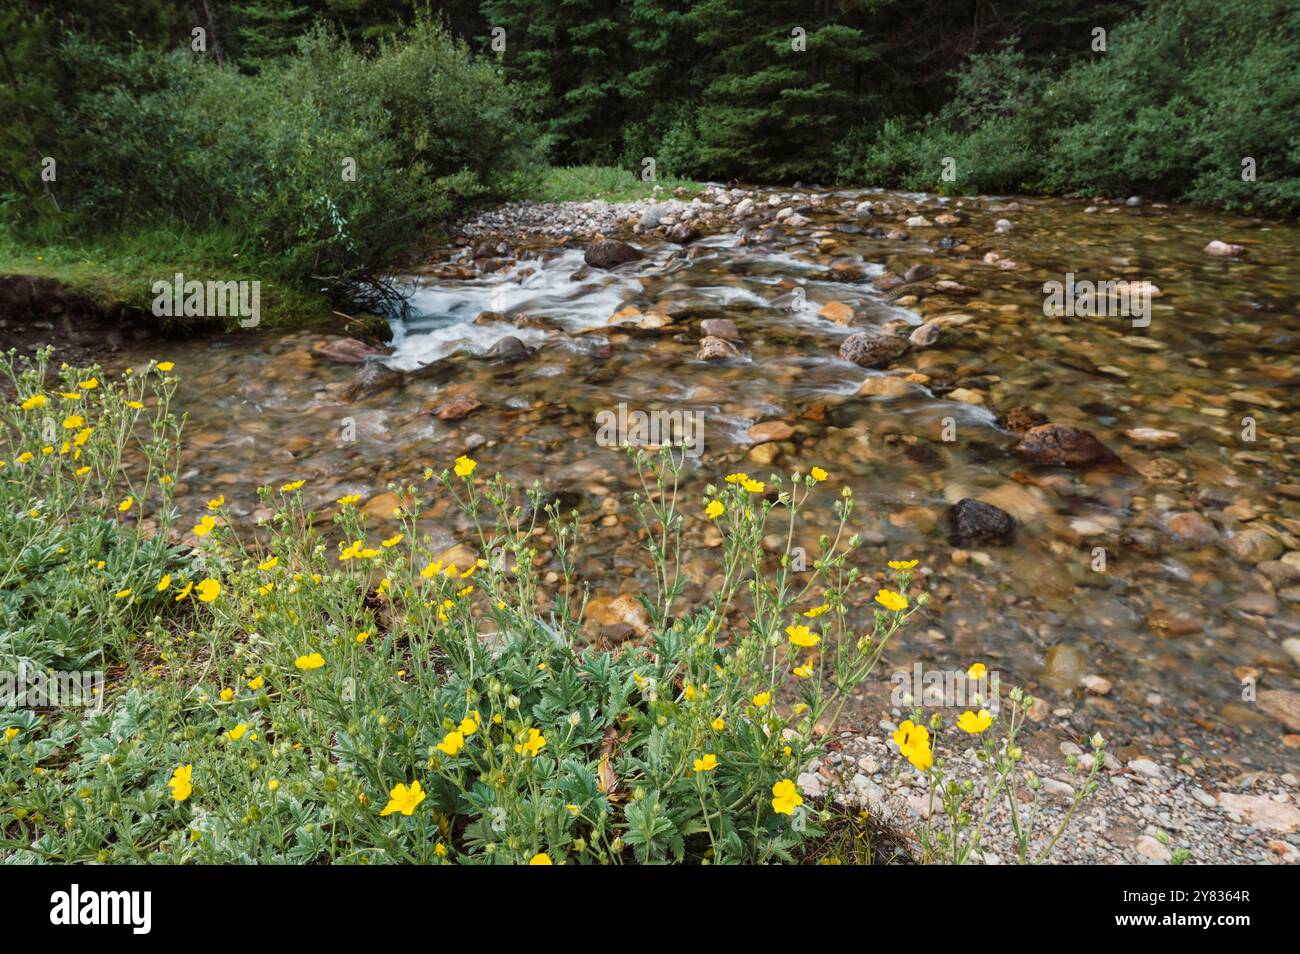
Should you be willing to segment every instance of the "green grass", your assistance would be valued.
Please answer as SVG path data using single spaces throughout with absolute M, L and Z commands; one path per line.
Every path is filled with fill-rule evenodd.
M 545 202 L 585 201 L 600 199 L 613 202 L 646 199 L 655 196 L 654 185 L 660 186 L 659 197 L 671 198 L 673 190 L 679 187 L 685 188 L 693 195 L 703 190 L 703 184 L 688 179 L 660 178 L 653 182 L 645 182 L 631 170 L 618 167 L 596 166 L 578 166 L 574 167 L 550 167 L 527 198 Z
M 127 235 L 122 233 L 84 239 L 61 237 L 53 233 L 22 238 L 0 228 L 0 276 L 31 276 L 51 279 L 107 308 L 126 307 L 150 310 L 154 297 L 152 283 L 161 280 L 170 282 L 177 271 L 194 280 L 257 280 L 261 282 L 261 327 L 307 326 L 331 316 L 328 299 L 317 290 L 277 271 L 274 262 L 262 261 L 246 239 L 234 228 L 196 230 L 181 226 L 163 226 Z M 196 319 L 167 319 L 181 325 Z

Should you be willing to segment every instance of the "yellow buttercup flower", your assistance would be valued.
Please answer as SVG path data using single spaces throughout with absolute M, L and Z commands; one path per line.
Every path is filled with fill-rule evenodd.
M 247 681 L 248 688 L 255 691 L 261 689 L 265 683 L 264 676 L 259 675 Z
M 133 497 L 129 496 L 124 499 L 118 504 L 117 508 L 119 512 L 126 512 L 130 510 L 134 503 Z
M 919 561 L 915 560 L 905 561 L 891 561 L 887 562 L 890 569 L 903 571 L 911 569 L 918 565 Z
M 715 754 L 709 753 L 700 758 L 694 759 L 693 764 L 693 770 L 698 773 L 710 772 L 717 768 L 718 762 Z
M 92 390 L 98 387 L 99 383 L 97 378 L 92 377 L 92 378 L 79 382 L 78 387 L 84 390 Z
M 465 742 L 464 735 L 459 731 L 451 731 L 445 735 L 441 742 L 437 744 L 436 748 L 441 751 L 450 756 L 456 756 L 464 747 Z
M 225 501 L 224 495 L 219 495 L 218 497 L 211 499 L 207 503 L 207 509 L 215 511 L 224 505 Z
M 174 367 L 174 363 L 169 361 L 164 361 L 157 364 L 158 369 L 164 372 L 170 372 Z
M 977 714 L 966 710 L 958 719 L 956 724 L 962 731 L 975 736 L 985 731 L 992 723 L 994 717 L 985 709 L 981 709 Z
M 391 537 L 381 541 L 381 546 L 385 548 L 391 548 L 401 543 L 404 538 L 404 534 L 398 533 Z
M 769 703 L 771 697 L 769 692 L 760 692 L 752 697 L 752 703 L 757 708 L 763 708 Z
M 522 753 L 526 752 L 530 757 L 536 757 L 548 742 L 539 730 L 535 728 L 530 728 L 526 739 L 522 742 L 515 745 L 513 750 L 517 753 Z
M 810 473 L 815 482 L 822 482 L 828 479 L 829 475 L 826 471 L 819 467 L 813 467 Z
M 257 564 L 260 571 L 269 571 L 273 569 L 278 565 L 279 561 L 277 556 L 273 556 Z
M 746 478 L 742 483 L 743 488 L 750 493 L 763 493 L 765 489 L 765 484 L 761 481 L 757 481 Z
M 531 866 L 552 866 L 553 863 L 548 854 L 543 852 L 535 855 L 529 860 L 528 865 Z
M 16 727 L 8 727 L 4 733 L 4 742 L 7 744 L 17 737 L 20 732 L 20 729 Z
M 811 662 L 809 662 L 792 670 L 797 677 L 805 679 L 810 678 L 813 674 L 813 668 Z
M 746 473 L 738 472 L 725 476 L 725 482 L 734 484 L 747 482 L 750 478 Z
M 192 763 L 176 767 L 168 783 L 174 801 L 182 802 L 189 798 L 192 792 Z
M 226 738 L 232 741 L 239 741 L 244 736 L 249 726 L 245 723 L 239 723 L 225 734 Z
M 196 536 L 201 537 L 208 535 L 216 526 L 216 521 L 210 516 L 204 515 L 193 528 L 193 531 Z
M 908 720 L 903 722 L 893 736 L 893 741 L 899 746 L 900 752 L 906 758 L 917 768 L 923 771 L 928 770 L 933 763 L 928 730 L 924 725 L 916 725 Z
M 464 478 L 471 476 L 477 466 L 477 462 L 470 458 L 462 455 L 455 460 L 454 467 L 454 471 L 457 476 Z
M 978 681 L 984 678 L 988 671 L 984 664 L 976 662 L 966 672 L 967 677 L 974 681 Z
M 116 596 L 119 599 L 124 599 L 130 596 L 133 589 L 127 588 L 121 590 L 117 591 Z
M 815 619 L 826 613 L 830 609 L 829 604 L 823 604 L 811 608 L 803 613 L 804 617 Z
M 389 801 L 379 814 L 385 816 L 397 812 L 409 817 L 426 797 L 418 781 L 413 781 L 410 786 L 400 783 L 389 792 Z
M 336 501 L 338 504 L 343 506 L 354 505 L 361 501 L 361 496 L 356 494 L 350 494 L 340 498 Z
M 475 733 L 479 727 L 479 720 L 477 712 L 473 712 L 462 719 L 458 726 L 458 731 L 465 736 L 469 736 Z
M 224 702 L 228 702 L 232 701 L 235 695 L 235 690 L 230 687 L 224 687 L 219 694 L 219 698 Z
M 85 420 L 81 415 L 70 415 L 63 420 L 62 424 L 63 428 L 70 430 L 75 430 L 84 426 Z
M 169 588 L 171 581 L 170 574 L 165 574 L 156 585 L 156 591 L 161 592 L 165 591 Z
M 705 510 L 705 514 L 708 519 L 714 519 L 721 515 L 725 512 L 725 507 L 720 501 L 715 499 L 708 504 Z
M 875 602 L 879 604 L 887 610 L 897 612 L 907 609 L 909 604 L 907 598 L 901 594 L 885 589 L 880 589 L 875 598 Z
M 185 585 L 175 598 L 175 602 L 180 602 L 189 596 L 195 584 L 191 581 L 185 584 Z
M 774 811 L 781 814 L 792 815 L 795 809 L 804 803 L 794 781 L 789 779 L 782 779 L 772 786 L 772 806 Z
M 786 631 L 792 644 L 805 648 L 816 645 L 820 640 L 819 634 L 812 633 L 808 626 L 800 624 L 787 627 Z
M 197 584 L 195 588 L 198 599 L 205 603 L 210 603 L 219 597 L 222 589 L 220 582 L 211 578 L 206 578 Z
M 280 491 L 282 493 L 290 493 L 299 490 L 304 486 L 306 480 L 297 480 L 281 486 Z
M 47 405 L 48 401 L 46 396 L 41 394 L 37 394 L 29 397 L 23 401 L 20 406 L 22 410 L 33 410 Z
M 323 657 L 320 653 L 315 652 L 309 654 L 298 656 L 295 661 L 295 666 L 301 670 L 314 670 L 320 668 L 325 665 L 325 661 Z
M 714 719 L 711 724 L 712 729 L 719 732 L 725 730 L 725 721 L 720 717 Z

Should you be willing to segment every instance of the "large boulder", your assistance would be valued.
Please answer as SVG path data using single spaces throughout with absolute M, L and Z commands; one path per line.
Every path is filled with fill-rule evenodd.
M 997 507 L 974 498 L 962 498 L 947 512 L 949 539 L 955 544 L 979 544 L 1006 545 L 1012 543 L 1018 523 L 1014 517 Z
M 1029 428 L 1011 449 L 1012 453 L 1030 463 L 1042 466 L 1059 466 L 1079 468 L 1111 463 L 1117 460 L 1115 455 L 1089 432 L 1069 425 L 1049 423 Z
M 614 240 L 600 240 L 591 244 L 585 251 L 584 260 L 587 265 L 595 268 L 610 269 L 629 262 L 641 260 L 644 256 L 638 249 L 625 242 Z
M 888 363 L 901 355 L 908 347 L 907 341 L 900 337 L 886 334 L 876 329 L 869 329 L 851 335 L 843 341 L 839 350 L 840 357 L 862 367 L 877 367 Z

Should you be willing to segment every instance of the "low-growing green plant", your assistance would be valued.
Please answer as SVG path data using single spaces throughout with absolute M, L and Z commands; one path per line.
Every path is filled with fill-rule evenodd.
M 48 369 L 44 353 L 30 364 L 10 354 L 0 364 L 14 395 L 0 411 L 0 545 L 19 556 L 3 578 L 5 629 L 0 668 L 106 669 L 108 692 L 85 709 L 8 709 L 0 719 L 0 851 L 7 862 L 179 862 L 758 863 L 826 856 L 839 812 L 801 792 L 797 780 L 810 761 L 824 755 L 846 701 L 870 675 L 890 640 L 927 601 L 913 586 L 914 561 L 891 562 L 888 579 L 862 569 L 848 489 L 833 499 L 835 525 L 810 568 L 795 567 L 797 529 L 824 497 L 831 476 L 821 469 L 761 481 L 737 472 L 708 487 L 704 500 L 686 502 L 679 491 L 684 459 L 669 447 L 653 458 L 633 451 L 643 484 L 632 505 L 642 524 L 654 578 L 631 613 L 638 637 L 611 650 L 587 637 L 592 604 L 574 569 L 581 521 L 546 504 L 542 491 L 483 476 L 469 457 L 390 489 L 398 505 L 380 533 L 352 495 L 338 499 L 325 522 L 305 505 L 303 479 L 258 491 L 271 516 L 254 527 L 237 527 L 219 494 L 199 514 L 177 514 L 174 494 L 181 422 L 173 412 L 174 368 L 164 360 L 111 379 L 98 369 Z M 719 530 L 717 584 L 699 605 L 685 604 L 679 554 L 686 524 L 709 521 Z M 434 547 L 420 515 L 433 493 L 452 494 L 474 528 L 471 538 L 447 550 Z M 875 591 L 869 632 L 850 625 L 849 596 L 861 586 Z M 927 834 L 919 842 L 933 860 L 966 861 L 979 835 L 957 848 Z M 787 543 L 774 559 L 762 543 L 776 533 Z M 544 567 L 558 583 L 543 587 Z

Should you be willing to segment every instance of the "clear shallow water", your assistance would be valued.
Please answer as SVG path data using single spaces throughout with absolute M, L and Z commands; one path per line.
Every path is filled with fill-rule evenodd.
M 413 318 L 397 325 L 391 366 L 408 371 L 452 355 L 452 371 L 347 403 L 344 396 L 357 368 L 317 360 L 311 337 L 239 336 L 178 344 L 170 355 L 185 375 L 179 399 L 191 415 L 183 492 L 196 510 L 218 491 L 251 520 L 257 484 L 304 478 L 322 508 L 344 493 L 378 494 L 386 484 L 471 452 L 485 469 L 568 493 L 590 526 L 581 574 L 594 590 L 632 592 L 648 581 L 626 501 L 636 481 L 622 451 L 597 445 L 595 414 L 618 407 L 703 411 L 705 454 L 691 465 L 690 501 L 723 474 L 742 468 L 758 477 L 819 464 L 854 489 L 864 569 L 875 573 L 888 558 L 919 558 L 934 598 L 927 620 L 893 647 L 890 663 L 963 667 L 977 657 L 1125 744 L 1210 754 L 1246 765 L 1295 766 L 1297 754 L 1280 743 L 1286 728 L 1242 697 L 1243 677 L 1264 688 L 1297 690 L 1296 665 L 1279 645 L 1300 632 L 1300 607 L 1228 550 L 1231 535 L 1261 527 L 1289 551 L 1300 550 L 1300 501 L 1277 493 L 1277 484 L 1300 483 L 1296 426 L 1300 418 L 1300 231 L 1297 226 L 1150 206 L 1084 215 L 1082 203 L 1033 199 L 1006 213 L 1004 199 L 967 199 L 960 227 L 913 229 L 910 241 L 877 240 L 836 227 L 902 224 L 813 212 L 814 226 L 789 236 L 711 236 L 689 260 L 671 244 L 638 240 L 648 258 L 613 272 L 585 272 L 577 249 L 526 248 L 517 264 L 466 282 L 411 276 Z M 855 396 L 868 372 L 836 357 L 847 330 L 816 315 L 832 299 L 852 304 L 880 323 L 967 314 L 949 343 L 905 355 L 888 368 L 928 377 L 896 400 Z M 999 413 L 1028 405 L 1052 420 L 1087 428 L 1122 457 L 1125 467 L 1087 471 L 1032 468 L 1006 452 L 1016 435 L 997 427 Z M 1160 287 L 1149 328 L 1134 328 L 1127 319 L 1044 317 L 1042 283 L 1069 273 L 1096 279 L 1147 279 Z M 964 496 L 982 496 L 1023 521 L 1014 546 L 955 554 L 942 529 L 945 508 Z M 974 295 L 885 293 L 869 284 L 887 268 L 898 274 L 918 263 L 971 287 Z M 696 361 L 700 320 L 726 317 L 739 326 L 746 358 L 723 365 Z M 786 420 L 796 431 L 771 468 L 749 461 L 747 427 L 764 420 Z M 703 521 L 691 521 L 688 599 L 705 593 L 715 562 Z M 539 350 L 528 361 L 500 366 L 471 359 L 508 333 Z M 1172 513 L 1198 511 L 1215 528 L 1218 542 L 1183 541 L 1169 531 Z M 628 305 L 674 318 L 656 331 L 607 324 L 611 314 Z M 844 193 L 832 205 L 850 207 L 863 197 L 913 202 L 928 218 L 959 205 L 915 196 Z M 1136 426 L 1177 431 L 1178 447 L 1137 447 L 1123 432 Z M 1200 250 L 1215 238 L 1247 244 L 1251 256 L 1241 263 L 1210 258 Z M 485 405 L 462 421 L 438 421 L 432 411 L 463 394 Z M 463 529 L 443 501 L 430 511 L 430 533 L 449 542 Z M 1077 674 L 1101 674 L 1115 686 L 1104 698 L 1071 687 Z M 825 492 L 824 520 L 799 542 L 815 556 L 817 533 L 831 526 L 834 487 Z M 983 394 L 985 407 L 950 399 L 954 387 Z M 1019 263 L 1010 271 L 981 261 L 992 250 Z M 1241 440 L 1242 417 L 1256 420 L 1257 440 Z M 945 233 L 970 242 L 965 250 L 938 247 Z M 1097 546 L 1107 550 L 1106 573 L 1091 569 Z M 996 236 L 993 222 L 1013 219 L 1014 232 Z M 947 418 L 955 423 L 957 440 L 941 439 Z M 476 324 L 484 310 L 507 316 Z M 853 281 L 831 267 L 858 269 Z

